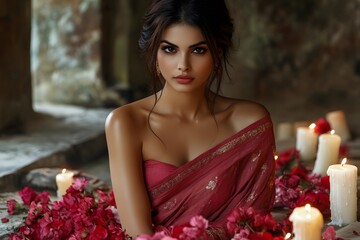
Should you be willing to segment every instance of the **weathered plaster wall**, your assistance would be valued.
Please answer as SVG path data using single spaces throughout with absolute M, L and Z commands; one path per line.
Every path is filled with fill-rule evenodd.
M 25 122 L 29 118 L 32 111 L 31 79 L 30 70 L 30 30 L 31 8 L 30 1 L 16 0 L 11 1 L 1 1 L 0 4 L 0 132 L 21 131 L 24 127 Z
M 360 1 L 316 0 L 293 1 L 279 0 L 226 0 L 233 15 L 236 28 L 235 41 L 230 72 L 233 81 L 225 85 L 223 91 L 225 95 L 241 98 L 249 98 L 263 102 L 285 119 L 296 116 L 313 117 L 329 110 L 344 109 L 348 112 L 356 113 L 360 98 Z M 150 0 L 125 1 L 109 0 L 33 0 L 33 37 L 32 55 L 39 59 L 32 58 L 34 99 L 91 106 L 103 106 L 109 103 L 121 104 L 118 93 L 125 94 L 128 99 L 141 97 L 144 92 L 139 91 L 147 88 L 148 76 L 137 51 L 138 36 L 144 11 Z M 15 125 L 23 120 L 22 114 L 31 110 L 31 99 L 28 52 L 29 44 L 26 34 L 29 30 L 29 4 L 21 1 L 1 2 L 0 25 L 2 50 L 0 72 L 0 107 L 1 111 L 0 128 L 11 123 Z M 357 115 L 351 116 L 350 122 L 354 123 L 359 121 Z M 132 90 L 137 91 L 136 96 L 132 96 Z
M 236 30 L 233 77 L 239 88 L 227 88 L 231 95 L 241 95 L 252 98 L 261 99 L 298 101 L 300 97 L 304 103 L 324 105 L 360 98 L 360 1 L 316 0 L 293 1 L 277 0 L 268 1 L 264 0 L 228 0 L 231 11 L 234 15 Z
M 121 99 L 115 94 L 107 90 L 104 86 L 101 74 L 101 49 L 100 45 L 101 37 L 101 0 L 54 0 L 50 1 L 46 0 L 33 0 L 32 57 L 32 65 L 35 101 L 42 101 L 89 106 L 101 106 L 106 105 L 107 101 L 113 101 L 121 105 Z
M 227 0 L 236 25 L 235 46 L 233 54 L 233 68 L 231 69 L 232 83 L 225 86 L 224 91 L 227 95 L 253 99 L 262 103 L 270 110 L 275 123 L 290 121 L 308 121 L 315 120 L 331 111 L 341 110 L 345 112 L 353 136 L 360 136 L 360 1 L 316 0 L 291 1 L 281 0 Z

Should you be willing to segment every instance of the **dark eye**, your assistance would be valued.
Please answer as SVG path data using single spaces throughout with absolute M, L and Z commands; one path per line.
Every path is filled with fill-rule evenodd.
M 193 53 L 198 54 L 203 54 L 208 50 L 202 47 L 198 47 L 193 49 Z
M 167 53 L 175 53 L 176 51 L 177 50 L 173 47 L 169 46 L 165 46 L 161 48 L 163 49 L 162 50 Z

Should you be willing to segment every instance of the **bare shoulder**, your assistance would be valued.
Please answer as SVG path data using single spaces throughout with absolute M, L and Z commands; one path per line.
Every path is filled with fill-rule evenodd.
M 117 108 L 112 111 L 107 117 L 105 123 L 105 128 L 107 131 L 111 129 L 111 131 L 117 128 L 124 130 L 133 131 L 142 131 L 141 127 L 146 126 L 147 116 L 149 112 L 149 100 L 150 99 L 147 98 L 131 103 L 125 105 Z
M 224 105 L 229 107 L 226 108 L 229 115 L 229 119 L 230 123 L 236 131 L 238 131 L 251 124 L 269 115 L 269 113 L 265 106 L 259 103 L 252 101 L 239 99 L 223 98 L 222 100 Z
M 268 115 L 269 113 L 267 109 L 261 104 L 253 101 L 245 100 L 235 100 L 234 104 L 233 105 L 233 114 L 237 117 L 241 117 L 246 118 L 243 120 L 247 120 L 250 122 L 254 122 Z
M 147 126 L 146 121 L 147 123 L 148 110 L 147 106 L 148 100 L 141 100 L 122 106 L 113 110 L 108 116 L 105 122 L 105 132 L 110 161 L 114 164 L 122 164 L 122 169 L 131 169 L 135 166 L 139 166 L 141 164 L 142 156 L 142 146 Z

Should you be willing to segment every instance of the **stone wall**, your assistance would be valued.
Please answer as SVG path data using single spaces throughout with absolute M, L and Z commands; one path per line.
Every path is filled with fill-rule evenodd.
M 228 89 L 231 95 L 238 96 L 244 96 L 257 99 L 299 101 L 309 104 L 325 105 L 334 104 L 360 98 L 360 1 L 316 0 L 293 1 L 275 0 L 271 1 L 261 0 L 228 0 L 229 6 L 234 17 L 236 27 L 233 79 L 240 87 Z
M 356 107 L 360 102 L 360 1 L 316 0 L 293 1 L 277 0 L 226 0 L 233 16 L 236 29 L 232 62 L 233 66 L 230 70 L 231 82 L 227 81 L 223 89 L 224 95 L 240 98 L 248 98 L 262 102 L 266 105 L 284 120 L 291 117 L 295 119 L 316 117 L 330 110 L 342 109 L 349 113 L 356 113 Z M 137 51 L 137 42 L 143 14 L 151 0 L 124 1 L 110 0 L 33 0 L 33 29 L 32 62 L 34 99 L 39 100 L 90 106 L 98 106 L 119 105 L 123 103 L 121 95 L 128 100 L 139 98 L 146 94 L 148 77 Z M 31 111 L 31 87 L 29 71 L 29 58 L 30 4 L 18 1 L 0 2 L 0 28 L 2 49 L 0 71 L 0 130 L 6 126 L 20 126 L 27 113 Z M 351 125 L 355 126 L 359 118 L 357 114 L 350 116 Z
M 116 100 L 116 96 L 108 94 L 101 79 L 101 71 L 100 67 L 101 53 L 100 49 L 101 33 L 101 9 L 100 0 L 54 0 L 50 1 L 46 0 L 33 0 L 32 43 L 32 64 L 34 92 L 34 97 L 35 101 L 40 101 L 80 105 L 87 106 L 102 106 L 107 99 L 111 97 Z
M 147 1 L 87 0 L 65 0 L 59 1 L 33 0 L 32 59 L 32 68 L 34 75 L 34 95 L 36 101 L 43 101 L 90 106 L 119 105 L 123 103 L 122 94 L 130 95 L 129 90 L 140 88 L 144 85 L 145 73 L 140 70 L 141 66 L 137 48 L 137 42 L 140 24 Z
M 230 96 L 251 99 L 262 102 L 270 111 L 275 123 L 291 121 L 312 121 L 324 116 L 330 111 L 343 110 L 347 117 L 353 137 L 360 136 L 360 113 L 359 109 L 360 99 L 360 1 L 316 0 L 291 1 L 281 0 L 227 0 L 229 8 L 234 18 L 236 29 L 231 72 L 232 82 L 226 84 L 223 89 L 225 94 Z
M 30 1 L 16 0 L 11 1 L 0 1 L 0 44 L 1 48 L 0 59 L 0 132 L 15 132 L 23 130 L 26 122 L 32 112 L 31 76 L 30 73 L 30 59 L 29 55 L 30 49 L 30 30 L 31 8 Z
M 232 61 L 233 66 L 230 70 L 232 83 L 227 83 L 223 89 L 226 96 L 249 98 L 262 101 L 291 99 L 298 104 L 328 105 L 340 102 L 347 102 L 360 97 L 360 90 L 349 86 L 360 85 L 360 32 L 360 5 L 359 1 L 348 1 L 343 3 L 336 0 L 318 0 L 293 1 L 275 0 L 271 1 L 259 0 L 227 0 L 236 28 Z M 54 1 L 34 0 L 35 24 L 38 29 L 32 30 L 38 32 L 43 42 L 37 52 L 42 62 L 35 71 L 39 76 L 35 81 L 36 89 L 43 82 L 50 82 L 56 90 L 48 89 L 44 92 L 50 92 L 48 98 L 52 99 L 61 94 L 63 88 L 67 99 L 82 96 L 92 102 L 99 98 L 87 85 L 103 85 L 123 89 L 134 88 L 146 88 L 148 80 L 144 65 L 138 55 L 137 44 L 143 13 L 151 0 L 133 1 L 68 0 Z M 90 74 L 95 79 L 87 83 Z M 86 71 L 85 77 L 81 71 Z M 68 91 L 65 86 L 73 90 Z

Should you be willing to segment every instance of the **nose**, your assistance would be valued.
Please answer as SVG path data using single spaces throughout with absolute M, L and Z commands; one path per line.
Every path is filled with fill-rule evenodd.
M 184 72 L 189 70 L 190 69 L 189 56 L 185 53 L 180 55 L 177 68 L 179 69 L 177 70 Z

